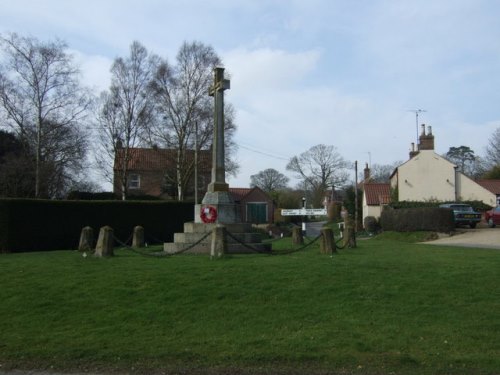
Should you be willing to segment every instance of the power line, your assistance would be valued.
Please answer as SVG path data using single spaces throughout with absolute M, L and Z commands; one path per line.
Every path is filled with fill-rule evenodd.
M 263 155 L 277 159 L 284 160 L 289 160 L 291 159 L 283 156 L 280 156 L 266 152 L 262 151 L 246 146 L 242 145 L 243 144 L 238 144 L 238 146 L 249 151 Z

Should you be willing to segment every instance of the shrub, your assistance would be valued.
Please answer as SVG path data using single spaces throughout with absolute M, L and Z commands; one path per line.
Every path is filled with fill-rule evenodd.
M 328 221 L 335 221 L 340 219 L 341 206 L 340 204 L 335 202 L 330 202 L 327 208 Z
M 375 217 L 371 216 L 367 216 L 364 220 L 364 227 L 366 231 L 370 233 L 374 233 L 378 232 L 380 228 L 378 220 Z
M 139 225 L 144 228 L 147 241 L 151 243 L 172 242 L 174 232 L 182 232 L 184 222 L 193 220 L 194 209 L 192 203 L 178 202 L 99 201 L 61 201 L 18 199 L 0 199 L 0 252 L 38 251 L 64 249 L 77 249 L 81 229 L 86 226 L 90 226 L 97 234 L 102 226 L 109 225 L 114 229 L 115 236 L 120 240 L 125 242 L 131 235 L 135 226 Z
M 423 231 L 450 232 L 454 230 L 455 226 L 454 222 L 453 211 L 448 209 L 443 209 L 435 207 L 423 207 L 417 208 L 394 209 L 386 208 L 382 213 L 380 221 L 381 226 L 384 231 L 399 231 L 403 232 L 416 231 Z

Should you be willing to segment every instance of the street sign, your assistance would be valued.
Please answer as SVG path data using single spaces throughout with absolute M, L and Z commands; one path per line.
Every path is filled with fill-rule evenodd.
M 307 209 L 301 208 L 303 209 L 285 209 L 281 210 L 281 215 L 284 216 L 316 216 L 327 215 L 327 210 L 323 208 L 324 209 Z

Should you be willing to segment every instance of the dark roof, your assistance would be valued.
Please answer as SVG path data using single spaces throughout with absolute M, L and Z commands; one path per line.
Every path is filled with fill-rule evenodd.
M 488 190 L 494 194 L 499 195 L 500 193 L 500 180 L 496 179 L 481 179 L 476 181 L 479 185 Z
M 270 199 L 269 195 L 259 187 L 245 188 L 231 188 L 230 186 L 229 190 L 235 202 L 240 202 L 246 197 L 250 194 L 255 191 L 259 191 L 262 195 L 263 194 Z
M 235 202 L 236 201 L 240 201 L 254 189 L 250 188 L 229 188 L 229 192 L 230 192 Z
M 367 205 L 371 205 L 388 204 L 390 201 L 390 184 L 386 183 L 368 183 L 364 185 L 364 192 L 366 199 Z
M 176 150 L 170 149 L 148 148 L 128 148 L 129 153 L 128 158 L 129 160 L 127 169 L 131 171 L 135 170 L 146 171 L 150 171 L 163 170 L 171 166 L 176 159 Z M 199 161 L 199 165 L 204 166 L 208 169 L 210 169 L 211 161 L 211 151 L 207 150 L 200 150 L 198 155 Z M 120 165 L 124 161 L 126 149 L 122 148 L 117 150 L 115 157 L 114 169 L 120 169 Z M 187 150 L 186 157 L 189 161 L 194 159 L 194 150 Z

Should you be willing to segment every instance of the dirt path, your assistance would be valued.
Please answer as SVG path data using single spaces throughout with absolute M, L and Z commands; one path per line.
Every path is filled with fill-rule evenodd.
M 437 245 L 443 245 L 484 248 L 500 249 L 500 227 L 493 228 L 483 227 L 479 227 L 474 229 L 463 228 L 459 228 L 456 234 L 449 236 L 445 236 L 433 241 L 425 242 L 426 244 Z

